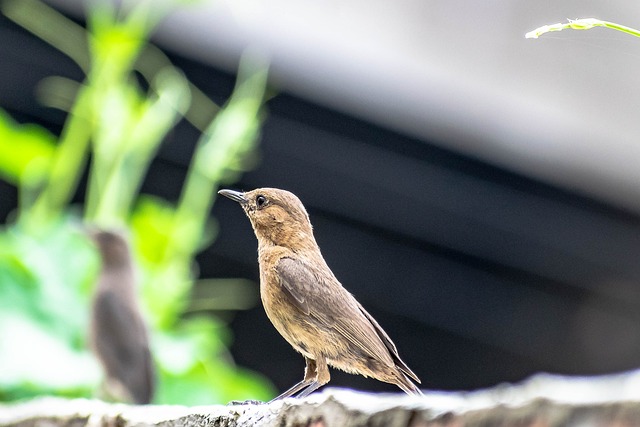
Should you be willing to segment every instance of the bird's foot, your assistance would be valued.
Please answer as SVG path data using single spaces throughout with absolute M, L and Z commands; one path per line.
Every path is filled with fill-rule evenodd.
M 257 400 L 247 399 L 249 400 L 233 400 L 229 402 L 228 402 L 227 406 L 246 405 L 261 405 L 265 403 L 265 402 Z

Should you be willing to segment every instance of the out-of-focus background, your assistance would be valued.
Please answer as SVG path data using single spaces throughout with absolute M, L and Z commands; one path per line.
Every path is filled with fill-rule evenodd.
M 255 92 L 229 104 L 253 121 L 229 120 L 218 141 L 248 125 L 251 143 L 242 148 L 215 151 L 211 165 L 223 157 L 228 161 L 210 185 L 249 190 L 261 186 L 288 188 L 306 204 L 325 258 L 341 281 L 393 337 L 402 357 L 430 389 L 470 389 L 519 380 L 537 372 L 590 375 L 633 369 L 640 365 L 640 39 L 601 28 L 553 33 L 536 40 L 524 39 L 526 31 L 568 18 L 596 17 L 640 28 L 640 10 L 629 2 L 277 1 L 267 3 L 250 0 L 184 2 L 166 13 L 151 38 L 189 82 L 203 92 L 190 92 L 195 105 L 163 136 L 140 192 L 177 207 L 183 199 L 186 175 L 203 134 L 216 134 L 206 125 L 233 92 L 239 61 L 244 52 L 246 81 L 259 74 L 260 63 L 269 62 L 266 108 L 247 112 L 242 101 L 263 98 L 259 82 L 248 86 Z M 204 279 L 180 295 L 188 301 L 172 319 L 175 322 L 206 313 L 225 331 L 219 369 L 238 366 L 247 391 L 217 394 L 219 399 L 251 395 L 267 396 L 302 379 L 304 362 L 271 326 L 257 299 L 256 239 L 237 204 L 216 200 L 210 215 L 207 244 L 188 253 L 198 254 L 189 276 Z M 21 15 L 46 21 L 48 15 L 18 14 L 0 17 L 0 103 L 16 123 L 36 123 L 58 137 L 71 104 L 56 87 L 41 83 L 53 75 L 80 81 L 85 77 L 81 66 L 17 23 Z M 0 182 L 0 218 L 13 224 L 20 193 L 10 180 Z M 333 371 L 331 385 L 393 392 L 395 387 Z M 48 0 L 47 3 L 79 23 L 85 23 L 85 8 L 80 0 Z M 93 181 L 82 173 L 71 206 L 86 205 Z M 165 62 L 148 62 L 133 74 L 151 91 L 144 70 L 150 75 Z M 4 157 L 12 153 L 11 138 L 1 142 Z M 75 39 L 76 33 L 46 35 L 61 40 Z M 148 221 L 137 207 L 138 230 Z M 93 215 L 106 224 L 114 215 Z M 169 355 L 176 348 L 171 342 L 162 348 Z

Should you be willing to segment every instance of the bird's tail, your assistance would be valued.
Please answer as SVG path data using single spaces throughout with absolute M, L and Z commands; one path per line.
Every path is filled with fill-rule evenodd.
M 405 374 L 399 371 L 399 375 L 395 384 L 406 393 L 410 395 L 415 395 L 422 396 L 423 394 L 416 384 L 411 381 Z

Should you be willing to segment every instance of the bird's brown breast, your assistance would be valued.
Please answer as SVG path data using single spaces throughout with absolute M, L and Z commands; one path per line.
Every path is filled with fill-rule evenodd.
M 290 251 L 283 248 L 274 248 L 266 251 L 260 251 L 259 259 L 260 271 L 260 295 L 267 316 L 278 331 L 297 351 L 308 357 L 314 358 L 311 352 L 315 350 L 313 343 L 317 338 L 317 332 L 310 322 L 309 317 L 293 304 L 283 291 L 277 271 L 275 267 L 281 258 L 293 255 Z

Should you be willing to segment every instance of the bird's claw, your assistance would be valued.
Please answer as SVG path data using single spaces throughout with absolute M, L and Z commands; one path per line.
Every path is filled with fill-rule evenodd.
M 265 403 L 265 402 L 257 400 L 247 399 L 249 400 L 233 400 L 229 402 L 228 402 L 227 406 L 246 405 L 261 405 Z

